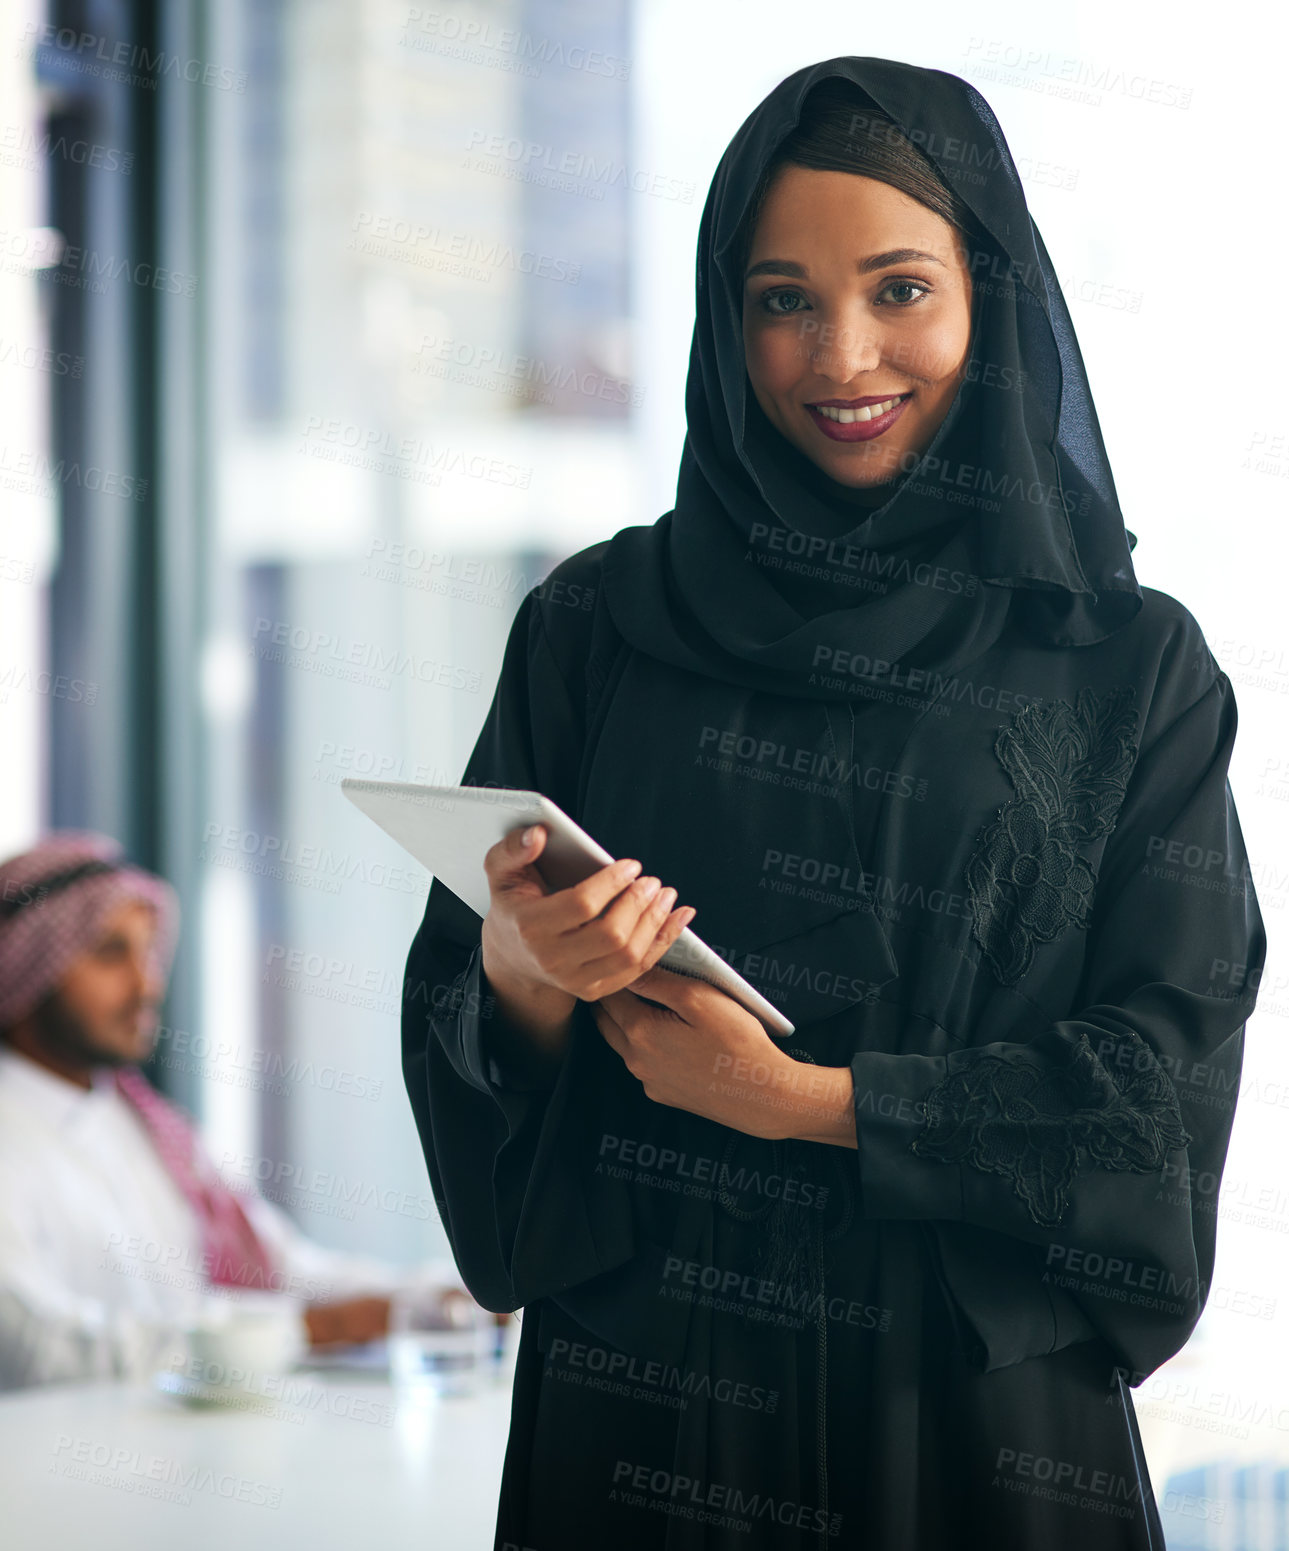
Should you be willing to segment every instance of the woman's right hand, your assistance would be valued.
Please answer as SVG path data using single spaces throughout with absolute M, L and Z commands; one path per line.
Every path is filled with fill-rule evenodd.
M 546 842 L 547 829 L 537 824 L 526 847 L 519 829 L 490 847 L 483 858 L 492 900 L 482 928 L 482 967 L 507 1021 L 548 1040 L 565 1035 L 577 999 L 592 1001 L 628 986 L 661 958 L 695 914 L 691 907 L 673 908 L 677 891 L 661 887 L 657 878 L 639 876 L 640 862 L 626 859 L 609 864 L 576 885 L 551 892 L 534 865 Z

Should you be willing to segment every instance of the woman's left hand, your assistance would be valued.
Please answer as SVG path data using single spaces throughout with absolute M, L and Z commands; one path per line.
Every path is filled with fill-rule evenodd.
M 810 1087 L 815 1088 L 814 1099 L 837 1108 L 837 1092 L 827 1093 L 825 1071 L 794 1060 L 772 1041 L 757 1018 L 714 985 L 655 966 L 626 988 L 589 1004 L 601 1033 L 654 1102 L 686 1110 L 756 1137 L 779 1138 L 802 1134 L 795 1123 L 811 1106 Z

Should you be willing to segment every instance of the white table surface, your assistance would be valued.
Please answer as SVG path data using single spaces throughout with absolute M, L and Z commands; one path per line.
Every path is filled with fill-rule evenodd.
M 293 1385 L 307 1385 L 313 1404 L 283 1404 L 272 1414 L 188 1406 L 139 1384 L 52 1386 L 0 1395 L 0 1543 L 6 1551 L 261 1551 L 365 1551 L 369 1547 L 415 1547 L 419 1551 L 491 1551 L 508 1424 L 517 1326 L 506 1359 L 472 1394 L 449 1396 L 395 1389 L 382 1375 L 302 1372 L 289 1376 Z
M 142 1385 L 52 1386 L 0 1395 L 0 1547 L 5 1551 L 317 1551 L 402 1551 L 491 1551 L 519 1328 L 511 1322 L 505 1359 L 467 1396 L 400 1390 L 379 1373 L 300 1371 L 289 1378 L 297 1395 L 310 1394 L 313 1403 L 283 1402 L 273 1414 L 186 1406 Z M 1163 1405 L 1140 1392 L 1136 1400 L 1154 1488 L 1162 1496 L 1170 1472 L 1221 1458 L 1289 1464 L 1287 1433 L 1268 1426 L 1252 1427 L 1248 1440 L 1236 1442 L 1205 1431 L 1208 1403 Z M 1248 1396 L 1284 1392 L 1266 1377 L 1222 1370 L 1222 1386 Z M 1198 1353 L 1185 1352 L 1157 1380 L 1198 1386 L 1205 1375 Z

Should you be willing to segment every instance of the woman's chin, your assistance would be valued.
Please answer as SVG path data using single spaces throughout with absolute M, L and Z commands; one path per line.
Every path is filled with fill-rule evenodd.
M 870 493 L 875 503 L 882 501 L 890 494 L 898 476 L 898 469 L 886 466 L 889 460 L 883 459 L 879 465 L 872 460 L 865 460 L 865 466 L 858 468 L 856 459 L 819 457 L 806 452 L 810 460 L 835 482 L 857 496 Z

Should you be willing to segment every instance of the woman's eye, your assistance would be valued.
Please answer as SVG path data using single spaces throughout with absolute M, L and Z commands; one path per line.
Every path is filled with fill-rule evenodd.
M 804 303 L 804 299 L 799 292 L 789 290 L 787 291 L 769 291 L 762 296 L 761 303 L 762 307 L 772 315 L 782 316 L 802 309 L 796 307 L 781 309 L 770 304 L 779 301 L 795 301 Z
M 896 298 L 895 306 L 908 306 L 919 300 L 922 295 L 929 294 L 930 288 L 919 283 L 907 280 L 893 280 L 883 290 L 883 294 L 894 291 L 907 292 L 915 291 L 920 295 L 913 297 Z
M 911 280 L 900 279 L 889 281 L 878 295 L 879 304 L 887 304 L 902 308 L 913 306 L 931 292 L 931 287 Z M 760 308 L 772 316 L 785 316 L 794 314 L 806 308 L 807 304 L 801 293 L 795 290 L 774 290 L 763 293 L 760 299 Z M 890 303 L 881 303 L 882 297 L 890 297 Z

